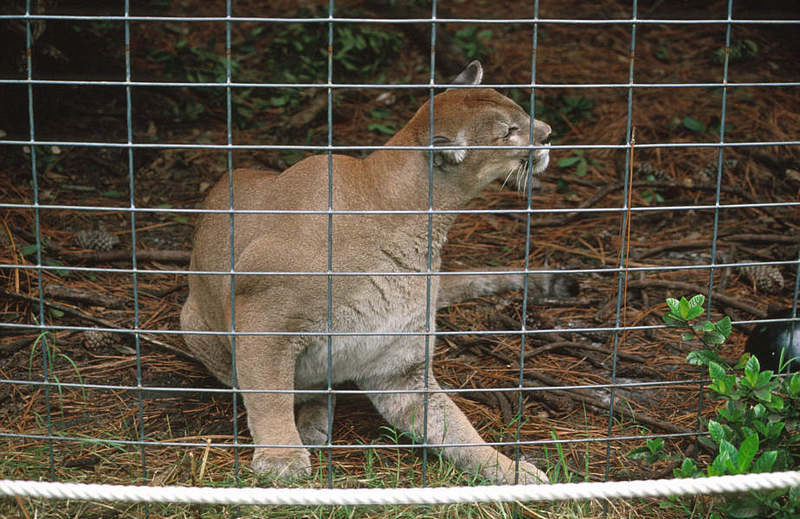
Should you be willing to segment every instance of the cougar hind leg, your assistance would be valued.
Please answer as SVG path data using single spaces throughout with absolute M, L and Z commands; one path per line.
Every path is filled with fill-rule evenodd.
M 227 386 L 232 386 L 232 370 L 231 351 L 227 338 L 223 335 L 184 334 L 183 338 L 191 355 L 202 363 L 214 377 Z M 215 330 L 205 320 L 199 311 L 196 303 L 190 295 L 183 307 L 180 316 L 181 329 L 185 331 L 211 331 Z
M 301 438 L 304 445 L 309 446 L 316 446 L 325 445 L 328 441 L 328 423 L 329 417 L 328 394 L 314 395 L 307 399 L 297 398 L 302 395 L 295 395 L 296 411 L 296 424 Z M 335 405 L 335 396 L 331 395 L 331 411 Z

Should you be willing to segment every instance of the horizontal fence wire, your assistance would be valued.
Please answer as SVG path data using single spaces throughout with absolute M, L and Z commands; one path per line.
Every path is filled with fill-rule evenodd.
M 608 434 L 583 438 L 523 439 L 519 420 L 513 438 L 480 444 L 514 449 L 518 462 L 521 447 L 606 444 L 606 479 L 610 478 L 611 444 L 659 439 L 702 439 L 709 434 L 701 430 L 628 434 L 614 433 L 615 407 L 623 405 L 622 391 L 668 388 L 686 390 L 699 395 L 698 424 L 702 414 L 702 389 L 710 380 L 701 376 L 679 380 L 628 381 L 617 374 L 618 347 L 625 333 L 663 331 L 667 325 L 625 324 L 623 296 L 629 273 L 708 271 L 708 299 L 716 297 L 719 285 L 714 276 L 724 269 L 779 267 L 795 270 L 792 317 L 733 320 L 734 326 L 800 322 L 797 314 L 799 260 L 740 260 L 718 257 L 717 248 L 729 237 L 719 234 L 719 215 L 742 209 L 799 209 L 800 201 L 732 203 L 721 199 L 723 155 L 731 151 L 800 146 L 800 139 L 729 141 L 725 134 L 727 92 L 751 88 L 800 89 L 800 81 L 728 81 L 730 30 L 746 26 L 798 26 L 800 19 L 735 19 L 731 14 L 733 0 L 728 1 L 728 18 L 681 19 L 640 17 L 634 0 L 632 18 L 572 19 L 539 17 L 537 0 L 534 17 L 504 18 L 439 17 L 434 0 L 430 18 L 371 18 L 334 16 L 334 0 L 330 0 L 325 17 L 234 16 L 228 0 L 225 16 L 143 16 L 130 14 L 129 1 L 125 1 L 125 15 L 33 14 L 29 0 L 24 14 L 0 14 L 0 20 L 24 24 L 27 51 L 25 77 L 0 78 L 0 87 L 25 87 L 28 93 L 29 136 L 9 138 L 0 133 L 0 149 L 22 149 L 29 155 L 33 189 L 33 203 L 0 202 L 0 210 L 35 212 L 35 261 L 0 263 L 0 274 L 35 274 L 39 293 L 26 301 L 38 305 L 31 323 L 0 322 L 0 331 L 41 333 L 41 372 L 39 380 L 0 376 L 0 388 L 28 387 L 44 391 L 48 409 L 40 433 L 0 430 L 1 439 L 47 442 L 50 480 L 56 480 L 54 449 L 60 444 L 98 444 L 138 448 L 142 480 L 151 478 L 146 447 L 233 449 L 233 477 L 240 483 L 239 451 L 254 448 L 317 448 L 327 453 L 328 487 L 333 487 L 333 451 L 387 448 L 421 449 L 423 486 L 428 485 L 428 448 L 472 447 L 476 444 L 436 442 L 427 437 L 427 425 L 422 440 L 341 445 L 333 441 L 332 396 L 423 394 L 425 402 L 424 424 L 428 419 L 428 397 L 435 394 L 462 395 L 478 392 L 518 399 L 521 410 L 523 395 L 554 391 L 599 391 L 607 404 Z M 625 154 L 625 171 L 631 171 L 635 155 L 647 151 L 704 149 L 717 152 L 714 203 L 644 206 L 626 202 L 616 207 L 540 208 L 532 207 L 532 181 L 527 184 L 527 208 L 437 210 L 433 205 L 433 152 L 445 150 L 528 150 L 530 155 L 546 146 L 433 146 L 434 95 L 445 88 L 531 89 L 530 104 L 535 111 L 535 91 L 617 89 L 628 101 L 625 143 L 547 144 L 549 151 L 611 150 Z M 783 489 L 800 486 L 799 471 L 704 478 L 568 484 L 445 488 L 345 489 L 294 489 L 153 487 L 0 480 L 0 496 L 120 502 L 258 505 L 349 505 L 517 502 L 681 496 Z M 328 46 L 333 49 L 335 24 L 428 25 L 431 30 L 430 81 L 383 84 L 333 81 L 333 51 L 327 53 L 326 79 L 318 82 L 257 82 L 233 80 L 231 26 L 243 24 L 318 24 L 328 28 Z M 325 271 L 218 271 L 142 266 L 136 218 L 159 214 L 175 216 L 213 214 L 229 216 L 230 264 L 234 264 L 235 215 L 302 215 L 327 217 L 327 265 Z M 334 387 L 331 371 L 334 338 L 363 337 L 413 337 L 425 339 L 426 361 L 436 339 L 462 336 L 487 337 L 509 336 L 521 339 L 517 387 L 430 389 L 410 389 L 363 390 Z M 615 275 L 618 283 L 613 325 L 531 329 L 524 318 L 529 313 L 528 282 L 524 286 L 520 329 L 434 330 L 431 288 L 432 278 L 485 275 L 528 276 Z M 664 212 L 712 212 L 714 217 L 710 259 L 693 258 L 691 264 L 647 265 L 626 263 L 630 242 L 622 242 L 616 267 L 535 269 L 531 260 L 532 230 L 539 215 L 615 215 L 622 219 L 622 234 L 636 216 Z M 333 154 L 379 150 L 421 151 L 430 156 L 428 208 L 415 210 L 341 210 L 333 208 Z M 482 25 L 524 25 L 534 29 L 530 83 L 488 82 L 480 86 L 437 83 L 436 30 L 445 24 Z M 297 151 L 325 154 L 328 158 L 328 197 L 326 209 L 290 210 L 245 210 L 233 208 L 234 152 Z M 131 24 L 183 23 L 225 25 L 225 81 L 131 80 Z M 430 144 L 414 146 L 333 145 L 333 92 L 349 90 L 416 90 L 426 92 L 419 97 L 430 102 Z M 426 215 L 428 226 L 427 270 L 417 272 L 337 271 L 333 240 L 334 217 L 358 215 Z M 89 79 L 33 78 L 32 23 L 47 22 L 117 22 L 125 25 L 125 79 Z M 627 82 L 543 82 L 537 80 L 537 28 L 550 25 L 622 27 L 632 32 Z M 438 272 L 431 268 L 432 218 L 439 215 L 512 215 L 526 221 L 525 265 L 519 269 Z M 196 150 L 224 152 L 229 182 L 228 209 L 148 207 L 138 201 L 135 153 Z M 327 144 L 254 144 L 234 142 L 232 93 L 246 89 L 321 89 L 326 91 Z M 237 331 L 233 286 L 250 276 L 305 276 L 327 280 L 327 326 L 320 331 Z M 426 327 L 421 331 L 376 330 L 335 330 L 333 324 L 334 280 L 361 276 L 426 277 Z M 723 76 L 720 81 L 638 82 L 634 76 L 637 27 L 715 25 L 726 30 Z M 124 150 L 129 189 L 125 206 L 45 203 L 40 200 L 37 155 L 55 147 Z M 134 142 L 133 117 L 139 107 L 131 99 L 132 90 L 149 88 L 208 89 L 224 92 L 226 135 L 219 143 Z M 140 316 L 142 285 L 150 276 L 183 276 L 189 274 L 228 277 L 231 285 L 230 331 L 197 331 L 151 328 Z M 248 389 L 239 387 L 236 378 L 237 340 L 252 336 L 321 338 L 328 342 L 328 381 L 323 389 Z M 70 135 L 37 139 L 34 112 L 34 87 L 111 87 L 125 90 L 125 139 L 105 141 L 94 139 L 70 140 Z M 49 211 L 116 213 L 130 219 L 130 267 L 45 265 L 41 215 Z M 717 141 L 681 142 L 636 142 L 631 121 L 633 94 L 661 89 L 722 91 L 721 123 Z M 51 272 L 129 275 L 133 284 L 132 326 L 122 328 L 98 318 L 95 326 L 48 324 L 43 277 Z M 145 382 L 142 348 L 155 336 L 229 336 L 232 344 L 233 387 L 172 387 Z M 328 396 L 327 442 L 316 446 L 241 442 L 237 418 L 245 396 L 257 394 Z M 105 332 L 134 338 L 135 385 L 61 382 L 51 372 L 49 332 Z M 535 347 L 525 341 L 552 333 L 601 333 L 613 338 L 610 382 L 534 386 L 523 377 L 526 358 Z M 234 412 L 227 441 L 209 437 L 208 441 L 149 439 L 145 429 L 144 409 L 147 399 L 204 394 L 229 395 Z M 122 392 L 136 396 L 137 427 L 130 438 L 84 437 L 55 430 L 53 402 L 66 390 Z M 636 187 L 623 171 L 619 190 L 627 193 Z
M 317 23 L 321 24 L 336 23 L 376 23 L 387 24 L 402 23 L 409 24 L 413 23 L 438 24 L 453 23 L 468 24 L 566 24 L 607 25 L 645 25 L 649 24 L 664 25 L 688 25 L 705 24 L 730 25 L 754 24 L 777 25 L 786 24 L 791 25 L 800 24 L 800 20 L 784 19 L 652 19 L 641 18 L 621 19 L 567 19 L 533 18 L 497 19 L 487 18 L 416 18 L 369 18 L 325 17 L 307 18 L 246 17 L 228 16 L 223 17 L 151 16 L 77 15 L 15 14 L 2 14 L 0 19 L 32 20 L 97 21 L 120 21 L 124 22 L 151 21 L 171 22 L 175 21 L 198 22 L 231 22 L 290 23 Z

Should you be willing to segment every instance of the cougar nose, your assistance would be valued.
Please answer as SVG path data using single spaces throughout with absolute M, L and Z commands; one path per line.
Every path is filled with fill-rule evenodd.
M 549 125 L 539 120 L 535 120 L 534 125 L 534 140 L 539 144 L 550 144 L 551 138 L 551 134 L 552 130 Z
M 551 135 L 552 131 L 551 127 L 547 124 L 546 123 L 542 123 L 543 127 L 543 133 L 541 138 L 542 144 L 550 144 L 551 140 Z

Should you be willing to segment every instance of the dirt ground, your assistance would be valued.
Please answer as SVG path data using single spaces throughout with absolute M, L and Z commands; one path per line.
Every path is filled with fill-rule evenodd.
M 766 317 L 768 307 L 792 304 L 800 239 L 800 147 L 775 145 L 719 147 L 669 145 L 718 142 L 724 102 L 724 142 L 796 142 L 800 133 L 800 98 L 797 87 L 762 84 L 800 81 L 800 41 L 796 25 L 733 24 L 726 80 L 744 87 L 536 88 L 536 116 L 554 127 L 554 145 L 625 145 L 629 116 L 637 145 L 664 144 L 668 146 L 630 149 L 557 149 L 532 194 L 529 255 L 530 267 L 564 270 L 581 285 L 580 295 L 569 300 L 532 300 L 524 309 L 520 291 L 464 302 L 440 311 L 436 323 L 441 331 L 519 330 L 523 321 L 534 332 L 524 340 L 525 386 L 595 386 L 617 382 L 646 384 L 616 390 L 613 417 L 606 387 L 525 392 L 520 432 L 525 456 L 551 468 L 558 465 L 556 438 L 571 479 L 590 480 L 666 477 L 685 455 L 708 457 L 691 435 L 716 403 L 700 397 L 703 373 L 684 361 L 692 346 L 660 326 L 665 298 L 707 293 L 713 272 L 712 318 L 731 315 L 735 331 L 721 353 L 732 361 L 742 353 L 749 321 Z M 180 306 L 185 299 L 193 215 L 169 210 L 197 208 L 207 190 L 228 168 L 225 150 L 186 148 L 57 145 L 37 146 L 35 181 L 29 146 L 4 144 L 0 149 L 0 354 L 0 478 L 119 483 L 139 480 L 145 455 L 149 482 L 191 485 L 204 452 L 208 457 L 208 483 L 230 480 L 239 457 L 246 467 L 251 451 L 231 449 L 235 421 L 242 446 L 249 441 L 244 411 L 200 365 L 182 355 L 180 335 L 87 333 L 84 327 L 177 331 Z M 633 54 L 630 23 L 539 25 L 535 51 L 537 85 L 629 84 L 633 56 L 633 82 L 647 84 L 720 83 L 724 75 L 726 24 L 638 24 Z M 218 81 L 225 78 L 225 26 L 223 22 L 131 22 L 131 79 L 135 81 Z M 225 144 L 227 137 L 225 89 L 135 86 L 131 90 L 131 138 L 134 143 Z M 33 87 L 35 140 L 127 143 L 127 100 L 124 86 L 38 85 Z M 328 134 L 325 90 L 233 89 L 232 140 L 235 144 L 325 145 Z M 34 79 L 125 80 L 123 23 L 47 20 L 32 54 Z M 440 24 L 437 79 L 444 82 L 475 56 L 483 60 L 486 84 L 530 84 L 533 34 L 531 24 L 445 24 Z M 424 84 L 431 79 L 428 24 L 353 24 L 377 51 L 371 62 L 334 46 L 334 82 Z M 445 388 L 517 387 L 522 342 L 519 334 L 463 334 L 443 336 L 436 345 L 436 376 Z M 332 137 L 335 145 L 380 145 L 414 113 L 428 95 L 426 90 L 349 88 L 334 91 Z M 497 266 L 524 267 L 527 215 L 517 212 L 462 215 L 451 228 L 443 262 L 445 271 Z M 287 63 L 304 63 L 320 23 L 293 33 L 286 23 L 236 22 L 231 30 L 233 81 L 290 83 Z M 513 441 L 518 394 L 472 392 L 453 397 L 488 441 Z M 390 443 L 383 421 L 363 396 L 338 398 L 333 441 L 338 445 Z M 30 139 L 27 86 L 0 84 L 0 140 L 23 141 Z M 533 17 L 533 7 L 517 1 L 439 1 L 440 18 L 505 19 Z M 540 3 L 539 17 L 549 19 L 631 19 L 629 2 L 552 1 Z M 638 3 L 642 19 L 727 19 L 727 1 L 714 1 L 702 10 L 687 1 Z M 326 16 L 327 2 L 260 2 L 236 1 L 234 16 Z M 430 7 L 416 1 L 399 15 L 394 2 L 348 0 L 336 4 L 337 17 L 429 17 Z M 9 24 L 0 29 L 0 73 L 4 79 L 25 78 L 24 33 Z M 132 15 L 224 16 L 224 8 L 197 0 L 137 2 Z M 308 150 L 245 150 L 231 152 L 233 167 L 284 168 L 312 152 Z M 800 11 L 788 1 L 767 9 L 756 2 L 734 2 L 733 19 L 799 19 Z M 525 197 L 498 183 L 471 203 L 471 209 L 526 209 Z M 41 2 L 47 14 L 121 14 L 116 2 Z M 364 469 L 364 448 L 333 449 L 332 462 L 338 472 L 357 475 Z M 653 434 L 666 436 L 666 456 L 652 464 L 627 456 Z M 717 234 L 715 263 L 778 262 L 759 276 L 740 267 L 710 269 L 713 233 Z M 95 230 L 112 248 L 100 253 L 78 237 Z M 295 82 L 319 83 L 328 71 L 308 65 Z M 401 466 L 409 481 L 418 482 L 419 455 Z M 530 88 L 506 91 L 529 110 Z M 43 322 L 57 328 L 44 335 L 17 325 Z M 658 508 L 636 510 L 637 516 L 671 516 Z M 45 271 L 37 271 L 37 228 Z M 130 273 L 134 230 L 138 273 Z M 137 383 L 173 391 L 136 391 Z M 68 386 L 43 387 L 44 377 Z M 183 391 L 179 388 L 214 388 L 217 392 Z M 614 334 L 616 326 L 639 327 Z M 48 443 L 47 435 L 69 438 Z

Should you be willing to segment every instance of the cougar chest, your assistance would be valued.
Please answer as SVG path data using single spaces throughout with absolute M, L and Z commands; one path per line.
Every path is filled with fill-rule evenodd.
M 332 382 L 357 381 L 393 374 L 425 361 L 426 349 L 426 330 L 435 331 L 435 312 L 439 281 L 437 276 L 430 277 L 430 302 L 428 303 L 428 283 L 425 275 L 394 275 L 390 276 L 344 276 L 333 282 L 332 335 L 330 342 Z M 328 379 L 328 338 L 323 336 L 313 338 L 297 359 L 295 381 L 297 388 L 310 388 L 326 384 Z M 375 272 L 390 272 L 394 270 L 383 263 Z M 433 338 L 428 340 L 428 354 L 433 355 Z

